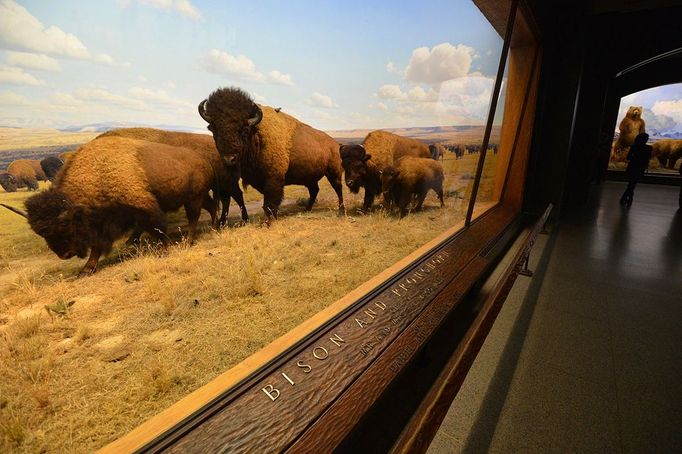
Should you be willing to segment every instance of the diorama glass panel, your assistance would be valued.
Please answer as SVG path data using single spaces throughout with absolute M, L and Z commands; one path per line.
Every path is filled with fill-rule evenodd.
M 652 147 L 652 157 L 647 170 L 649 174 L 660 175 L 678 175 L 678 171 L 682 157 L 682 110 L 680 106 L 682 102 L 682 84 L 671 84 L 656 87 L 630 94 L 621 99 L 618 114 L 618 121 L 616 125 L 611 148 L 611 152 L 608 169 L 618 171 L 625 171 L 628 161 L 628 152 L 636 136 L 641 133 L 648 133 L 648 142 Z
M 518 8 L 514 16 L 514 22 L 509 44 L 509 51 L 506 57 L 503 79 L 494 115 L 492 119 L 492 126 L 475 205 L 479 213 L 492 204 L 503 199 L 512 167 L 516 166 L 517 172 L 525 173 L 525 164 L 534 114 L 534 86 L 537 76 L 536 69 L 539 56 L 537 43 L 522 8 Z M 520 199 L 515 195 L 509 201 L 518 206 Z
M 4 40 L 0 40 L 2 90 L 0 94 L 0 160 L 3 170 L 18 159 L 39 161 L 53 155 L 65 163 L 53 182 L 36 174 L 35 185 L 16 181 L 0 192 L 0 202 L 16 209 L 0 211 L 0 427 L 0 451 L 91 451 L 115 439 L 230 368 L 416 250 L 462 226 L 470 196 L 502 45 L 501 36 L 471 1 L 396 2 L 268 2 L 229 4 L 194 2 L 25 2 L 10 0 L 0 5 Z M 123 223 L 129 211 L 101 210 L 123 197 L 131 203 L 160 197 L 155 185 L 181 179 L 175 158 L 164 158 L 181 149 L 191 154 L 214 141 L 206 129 L 211 93 L 221 87 L 238 87 L 264 112 L 261 119 L 244 118 L 229 147 L 215 152 L 221 167 L 241 139 L 248 141 L 271 118 L 285 118 L 289 128 L 259 136 L 258 147 L 277 146 L 317 157 L 319 143 L 334 143 L 324 166 L 313 157 L 295 171 L 311 177 L 307 185 L 285 185 L 275 221 L 262 213 L 265 185 L 244 178 L 241 186 L 248 223 L 234 201 L 225 228 L 215 228 L 207 210 L 202 211 L 195 239 L 188 230 L 190 201 L 164 208 L 167 224 L 155 224 L 139 239 L 132 233 L 147 227 L 148 211 Z M 36 210 L 23 204 L 30 198 L 47 192 L 58 195 L 58 203 L 39 213 L 46 231 L 67 225 L 58 242 L 49 244 L 16 212 Z M 101 235 L 115 235 L 113 247 L 83 270 L 83 257 Z M 194 136 L 165 135 L 150 130 L 109 133 L 108 138 L 95 138 L 109 130 L 135 127 L 198 134 Z M 364 144 L 364 148 L 351 148 L 362 174 L 355 176 L 340 147 Z M 262 168 L 263 173 L 297 160 L 286 154 Z M 355 185 L 373 158 L 378 162 L 371 180 Z M 329 181 L 341 176 L 344 207 L 339 214 L 339 196 Z M 218 181 L 216 162 L 199 159 Z M 221 198 L 217 188 L 207 182 L 211 201 Z M 182 171 L 195 183 L 195 166 Z M 236 162 L 242 177 L 250 170 Z M 197 108 L 208 97 L 208 110 Z M 367 206 L 369 188 L 375 197 Z

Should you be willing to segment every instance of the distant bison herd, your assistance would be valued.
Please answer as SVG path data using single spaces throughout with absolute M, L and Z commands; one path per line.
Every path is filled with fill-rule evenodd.
M 443 206 L 443 167 L 440 160 L 446 147 L 429 145 L 384 131 L 374 131 L 368 134 L 361 145 L 340 145 L 327 134 L 300 121 L 277 108 L 256 104 L 248 94 L 237 88 L 220 88 L 200 103 L 197 110 L 214 136 L 139 128 L 119 129 L 102 134 L 75 151 L 37 161 L 19 160 L 12 162 L 0 176 L 0 183 L 8 193 L 23 187 L 36 191 L 39 180 L 51 180 L 52 187 L 26 199 L 25 210 L 3 204 L 7 208 L 25 217 L 33 230 L 45 239 L 50 249 L 62 259 L 90 256 L 80 274 L 94 273 L 100 257 L 110 251 L 114 241 L 130 233 L 129 242 L 135 243 L 144 231 L 168 244 L 166 214 L 184 207 L 189 225 L 189 243 L 193 243 L 201 210 L 209 212 L 213 227 L 225 226 L 231 198 L 240 206 L 243 223 L 249 219 L 239 181 L 246 187 L 250 185 L 263 194 L 264 223 L 268 224 L 277 218 L 286 185 L 305 185 L 310 193 L 306 208 L 311 211 L 319 191 L 318 181 L 325 177 L 337 194 L 339 214 L 345 213 L 342 187 L 344 172 L 346 185 L 354 194 L 364 187 L 363 212 L 370 210 L 377 195 L 382 194 L 386 208 L 396 207 L 403 218 L 412 202 L 419 211 L 428 190 L 434 190 Z

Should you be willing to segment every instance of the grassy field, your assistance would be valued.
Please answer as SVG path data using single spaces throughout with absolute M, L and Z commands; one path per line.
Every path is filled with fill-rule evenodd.
M 344 218 L 336 215 L 336 198 L 327 181 L 323 181 L 315 210 L 304 213 L 301 203 L 308 197 L 305 187 L 286 187 L 283 217 L 269 228 L 259 227 L 261 194 L 250 188 L 245 195 L 251 202 L 252 225 L 217 232 L 205 227 L 195 246 L 189 248 L 183 241 L 184 215 L 173 214 L 171 235 L 177 243 L 164 253 L 153 246 L 127 248 L 120 242 L 111 255 L 100 262 L 99 271 L 89 278 L 74 278 L 84 260 L 59 260 L 21 217 L 6 210 L 0 211 L 0 380 L 0 452 L 90 452 L 119 437 L 291 329 L 463 218 L 478 155 L 468 155 L 458 161 L 449 152 L 446 158 L 446 208 L 440 209 L 435 193 L 428 194 L 424 211 L 399 220 L 379 209 L 368 215 L 356 215 L 362 196 L 344 192 L 348 214 Z M 487 162 L 479 200 L 489 199 L 496 158 L 492 154 Z M 30 194 L 22 190 L 11 194 L 0 192 L 0 202 L 20 207 Z M 237 220 L 238 211 L 233 207 L 231 221 Z

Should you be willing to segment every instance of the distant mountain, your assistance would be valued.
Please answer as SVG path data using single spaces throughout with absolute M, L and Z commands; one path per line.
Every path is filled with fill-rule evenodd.
M 67 132 L 105 132 L 113 129 L 137 127 L 144 127 L 175 131 L 192 132 L 207 132 L 205 128 L 196 128 L 183 125 L 168 125 L 164 124 L 154 125 L 148 125 L 129 122 L 105 122 L 101 123 L 95 123 L 83 125 L 75 125 L 59 128 L 60 131 Z

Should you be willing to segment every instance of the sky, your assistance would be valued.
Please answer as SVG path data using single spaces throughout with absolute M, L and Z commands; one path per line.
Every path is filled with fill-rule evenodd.
M 641 106 L 644 108 L 642 117 L 645 121 L 647 132 L 651 129 L 654 129 L 660 133 L 671 133 L 675 132 L 682 133 L 682 83 L 678 83 L 656 87 L 631 94 L 621 98 L 618 124 L 625 115 L 630 106 Z
M 113 122 L 206 129 L 196 105 L 218 87 L 237 86 L 249 92 L 258 103 L 279 107 L 320 130 L 484 124 L 503 41 L 470 0 L 396 1 L 317 0 L 261 1 L 139 0 L 90 0 L 30 1 L 0 0 L 0 126 L 57 127 Z

